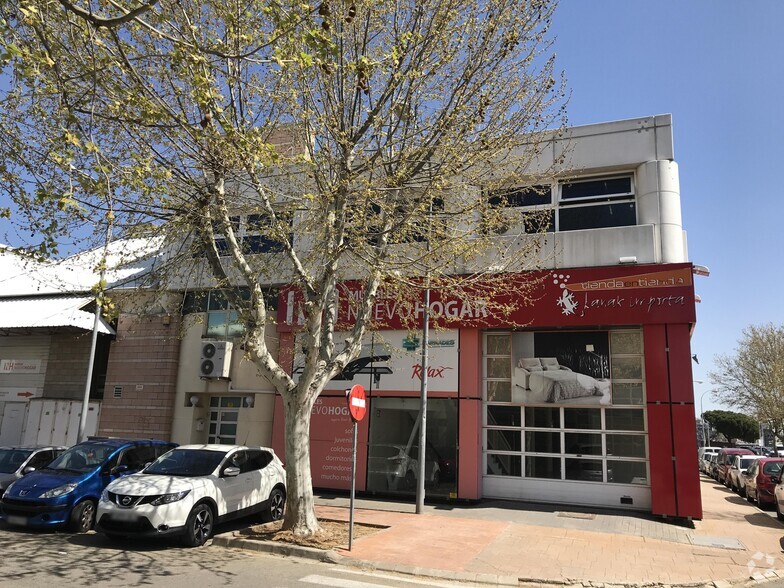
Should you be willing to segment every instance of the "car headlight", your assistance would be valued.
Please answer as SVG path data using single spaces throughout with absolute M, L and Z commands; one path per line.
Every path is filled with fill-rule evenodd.
M 55 488 L 46 492 L 41 495 L 42 498 L 53 498 L 57 497 L 62 496 L 71 492 L 77 487 L 77 483 L 69 483 Z
M 176 502 L 184 498 L 189 494 L 190 490 L 185 490 L 179 492 L 161 495 L 151 502 L 152 506 L 157 506 L 171 503 Z

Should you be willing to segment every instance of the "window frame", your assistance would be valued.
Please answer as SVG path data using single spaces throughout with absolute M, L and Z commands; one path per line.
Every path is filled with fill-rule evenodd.
M 636 175 L 633 171 L 601 174 L 589 176 L 583 176 L 572 179 L 558 179 L 550 183 L 540 183 L 490 190 L 482 190 L 482 197 L 489 206 L 495 208 L 499 206 L 512 212 L 507 213 L 511 221 L 505 231 L 497 231 L 498 236 L 512 232 L 524 234 L 544 234 L 626 226 L 638 226 L 638 217 Z M 634 224 L 602 225 L 572 229 L 562 229 L 561 210 L 574 210 L 578 208 L 596 208 L 614 205 L 632 204 L 634 209 Z M 578 184 L 587 184 L 591 182 L 629 179 L 629 191 L 612 191 L 597 195 L 569 198 L 563 198 L 564 186 Z M 516 205 L 511 195 L 523 191 L 541 189 L 550 186 L 550 204 Z M 531 213 L 539 213 L 550 210 L 552 216 L 546 231 L 541 230 L 529 231 L 526 216 Z M 486 234 L 490 233 L 489 229 L 479 229 Z M 499 200 L 494 204 L 493 199 Z

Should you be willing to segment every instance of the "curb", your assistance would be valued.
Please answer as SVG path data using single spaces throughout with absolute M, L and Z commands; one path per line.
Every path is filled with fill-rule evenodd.
M 235 548 L 286 556 L 303 558 L 322 562 L 361 568 L 365 570 L 376 570 L 422 577 L 429 577 L 464 582 L 469 582 L 500 586 L 520 586 L 520 578 L 513 576 L 466 572 L 458 572 L 358 559 L 344 556 L 332 550 L 327 550 L 272 541 L 249 540 L 226 534 L 214 536 L 211 543 L 222 547 Z
M 452 571 L 357 559 L 342 555 L 333 550 L 328 550 L 274 541 L 267 541 L 239 538 L 233 532 L 212 537 L 212 544 L 220 547 L 241 549 L 290 557 L 297 557 L 321 562 L 360 568 L 364 570 L 376 570 L 421 577 L 425 577 L 462 582 L 468 582 L 499 586 L 531 587 L 538 586 L 558 586 L 580 588 L 651 588 L 656 587 L 679 588 L 714 588 L 755 587 L 784 577 L 784 573 L 767 572 L 753 574 L 750 578 L 682 583 L 643 582 L 629 583 L 613 583 L 575 579 L 547 580 L 507 575 Z

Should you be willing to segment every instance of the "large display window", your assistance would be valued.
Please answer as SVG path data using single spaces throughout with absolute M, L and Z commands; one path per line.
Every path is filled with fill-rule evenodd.
M 416 398 L 390 398 L 375 397 L 371 404 L 366 487 L 368 492 L 388 494 L 415 495 L 419 474 L 419 428 L 420 400 Z M 425 490 L 427 495 L 452 498 L 456 497 L 457 481 L 457 403 L 455 399 L 430 398 L 427 403 L 425 467 Z
M 598 483 L 649 485 L 646 411 L 645 405 L 644 354 L 641 329 L 619 329 L 610 331 L 488 332 L 484 338 L 484 475 L 510 478 L 558 480 Z

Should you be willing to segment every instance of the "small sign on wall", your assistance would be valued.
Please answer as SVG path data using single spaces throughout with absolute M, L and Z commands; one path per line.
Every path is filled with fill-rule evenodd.
M 15 374 L 24 373 L 35 374 L 40 373 L 41 365 L 41 360 L 33 359 L 0 359 L 0 374 Z

